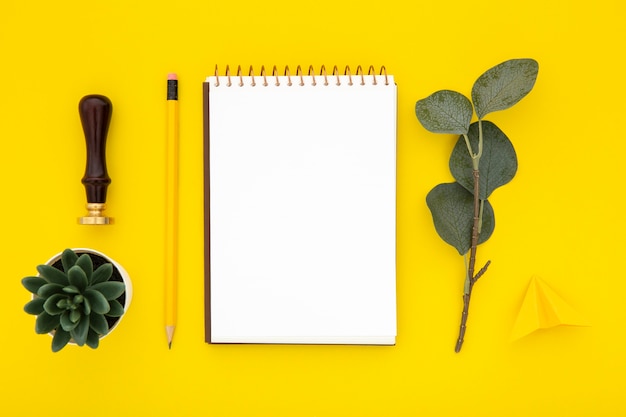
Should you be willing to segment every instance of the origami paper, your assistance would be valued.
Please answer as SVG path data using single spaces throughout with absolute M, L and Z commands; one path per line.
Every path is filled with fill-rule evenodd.
M 556 292 L 552 289 L 540 277 L 532 277 L 511 334 L 511 341 L 519 339 L 537 330 L 550 328 L 561 325 L 574 326 L 590 326 L 587 320 Z

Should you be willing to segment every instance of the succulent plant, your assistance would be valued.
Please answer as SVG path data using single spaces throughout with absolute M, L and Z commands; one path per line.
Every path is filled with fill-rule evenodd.
M 37 265 L 38 276 L 30 276 L 22 279 L 22 285 L 33 294 L 33 298 L 23 307 L 26 313 L 36 315 L 35 332 L 39 334 L 53 333 L 52 352 L 58 352 L 71 340 L 79 346 L 87 345 L 94 349 L 98 347 L 100 338 L 109 332 L 111 324 L 124 313 L 123 298 L 125 291 L 125 283 L 112 280 L 114 268 L 111 263 L 103 263 L 94 270 L 94 263 L 90 255 L 86 253 L 79 255 L 71 249 L 66 249 L 61 256 L 62 270 L 51 265 Z

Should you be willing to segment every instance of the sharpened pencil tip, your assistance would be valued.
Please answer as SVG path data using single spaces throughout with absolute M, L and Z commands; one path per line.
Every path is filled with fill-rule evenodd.
M 170 325 L 168 326 L 166 326 L 166 332 L 168 344 L 168 348 L 171 349 L 175 327 L 176 326 Z

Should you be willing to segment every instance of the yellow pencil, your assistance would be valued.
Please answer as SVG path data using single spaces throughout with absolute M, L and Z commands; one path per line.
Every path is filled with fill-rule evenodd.
M 178 78 L 176 74 L 169 74 L 167 82 L 167 123 L 166 154 L 166 178 L 165 249 L 165 326 L 169 348 L 171 348 L 177 317 L 178 242 L 178 169 L 179 135 L 178 126 L 179 122 L 178 99 Z

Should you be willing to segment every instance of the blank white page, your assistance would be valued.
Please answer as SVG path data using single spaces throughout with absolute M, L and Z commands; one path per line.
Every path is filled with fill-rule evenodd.
M 209 85 L 208 121 L 209 179 L 209 297 L 210 343 L 395 344 L 396 328 L 396 123 L 397 89 L 392 76 L 365 76 L 350 77 L 329 75 L 325 86 L 323 76 L 267 77 L 267 87 L 261 77 L 243 77 L 225 76 L 206 78 Z

